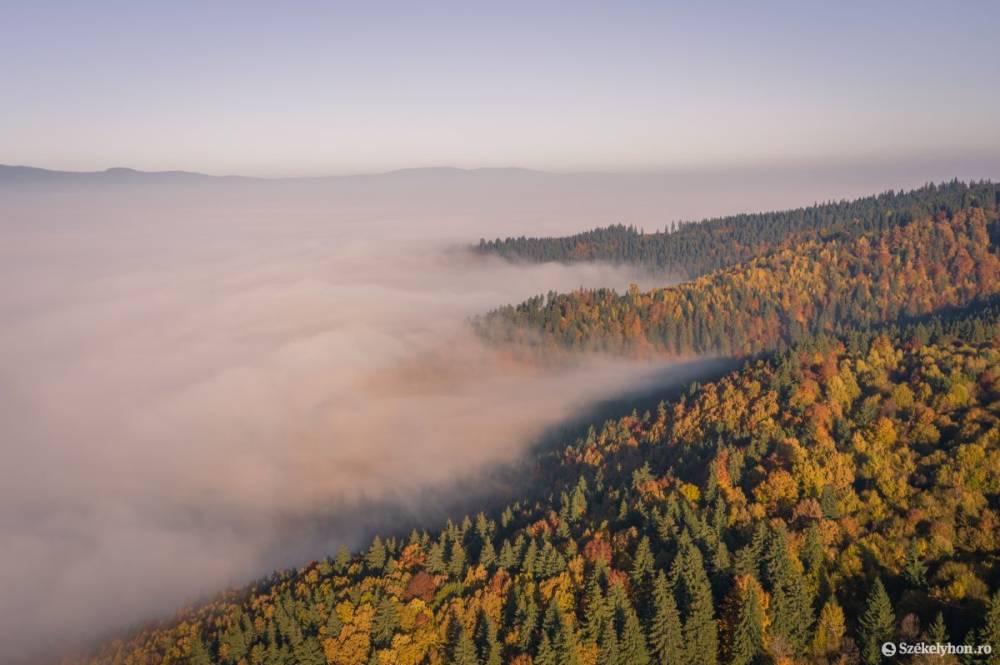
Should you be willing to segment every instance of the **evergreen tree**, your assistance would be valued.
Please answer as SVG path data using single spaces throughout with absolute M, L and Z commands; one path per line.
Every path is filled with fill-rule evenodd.
M 817 624 L 811 647 L 812 654 L 818 658 L 824 657 L 835 653 L 840 650 L 845 630 L 845 620 L 843 611 L 836 598 L 831 596 L 822 607 Z
M 881 651 L 882 644 L 892 639 L 895 619 L 889 597 L 880 578 L 876 578 L 867 600 L 866 608 L 860 619 L 859 626 L 859 632 L 861 639 L 861 654 L 864 661 L 867 665 L 876 665 L 882 661 L 883 657 Z
M 648 649 L 638 616 L 629 603 L 622 607 L 621 629 L 619 641 L 620 655 L 624 663 L 631 665 L 648 665 L 650 661 Z
M 1000 665 L 1000 591 L 997 591 L 990 601 L 985 619 L 985 623 L 980 633 L 980 642 L 991 645 L 992 649 L 992 653 L 988 656 L 987 661 L 988 665 Z
M 206 647 L 204 642 L 200 636 L 193 636 L 191 644 L 191 649 L 188 658 L 189 665 L 212 665 L 212 660 Z
M 904 577 L 910 585 L 916 588 L 922 588 L 926 586 L 926 566 L 920 558 L 916 539 L 911 539 L 907 548 L 906 559 L 904 566 L 903 573 Z
M 765 610 L 763 600 L 763 591 L 752 577 L 745 576 L 738 578 L 736 587 L 738 607 L 733 626 L 729 647 L 731 665 L 746 665 L 756 661 L 763 650 L 764 640 Z
M 653 596 L 654 614 L 649 630 L 649 643 L 651 647 L 654 663 L 681 663 L 683 659 L 683 643 L 681 623 L 674 596 L 670 589 L 665 575 L 661 570 L 657 575 L 654 583 Z
M 949 639 L 942 612 L 938 612 L 933 622 L 928 629 L 928 641 L 933 644 L 943 644 L 949 642 Z
M 468 631 L 461 623 L 457 616 L 453 615 L 448 629 L 449 635 L 449 642 L 447 652 L 449 665 L 479 665 L 474 642 Z
M 396 631 L 400 626 L 400 621 L 398 613 L 396 609 L 395 602 L 388 598 L 382 597 L 378 602 L 372 624 L 371 637 L 373 644 L 378 648 L 384 648 L 391 645 L 392 638 Z
M 484 665 L 501 665 L 502 661 L 502 650 L 498 639 L 496 626 L 483 610 L 480 610 L 477 620 L 476 641 L 476 646 L 480 662 Z
M 377 534 L 372 543 L 365 556 L 365 561 L 366 565 L 369 569 L 377 572 L 382 570 L 385 564 L 386 558 L 386 551 L 383 542 Z
M 448 564 L 448 573 L 453 577 L 461 579 L 465 569 L 466 559 L 466 553 L 460 541 L 456 539 L 452 544 Z
M 701 553 L 691 540 L 686 531 L 681 538 L 680 549 L 671 568 L 671 575 L 680 600 L 679 605 L 684 618 L 682 634 L 689 665 L 715 665 L 718 660 L 718 632 L 711 589 Z
M 770 616 L 771 620 L 770 632 L 773 640 L 779 647 L 787 647 L 793 654 L 802 654 L 805 650 L 814 618 L 811 603 L 799 562 L 791 551 L 788 543 L 787 532 L 783 525 L 773 531 L 768 547 L 765 563 L 766 578 L 771 590 Z
M 338 548 L 336 556 L 334 560 L 334 568 L 339 574 L 343 574 L 347 569 L 351 559 L 350 553 L 345 546 L 341 545 Z
M 533 665 L 560 665 L 557 655 L 552 645 L 548 634 L 543 633 L 535 656 L 533 660 Z

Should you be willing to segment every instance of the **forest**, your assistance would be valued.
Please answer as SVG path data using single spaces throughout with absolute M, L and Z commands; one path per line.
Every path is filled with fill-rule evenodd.
M 996 185 L 954 183 L 794 211 L 711 220 L 648 236 L 622 226 L 566 239 L 483 242 L 477 250 L 525 260 L 615 260 L 674 268 L 695 278 L 678 286 L 620 294 L 608 289 L 541 296 L 485 314 L 471 323 L 489 343 L 549 356 L 599 352 L 644 357 L 733 356 L 743 364 L 721 378 L 587 428 L 578 438 L 541 448 L 524 464 L 524 495 L 504 505 L 403 534 L 381 534 L 363 552 L 344 551 L 235 589 L 65 661 L 69 665 L 276 665 L 373 664 L 548 665 L 884 663 L 881 645 L 887 641 L 994 645 L 994 653 L 893 658 L 901 663 L 1000 663 L 1000 270 Z
M 620 224 L 559 238 L 532 238 L 522 237 L 490 240 L 482 239 L 472 250 L 482 254 L 529 262 L 560 261 L 602 261 L 643 265 L 664 272 L 692 278 L 757 257 L 784 245 L 811 239 L 822 240 L 832 237 L 852 237 L 894 225 L 904 225 L 913 220 L 970 207 L 996 205 L 1000 196 L 997 185 L 987 181 L 971 183 L 954 181 L 903 192 L 890 191 L 850 201 L 838 201 L 785 211 L 736 215 L 693 222 L 672 222 L 662 231 L 644 233 L 631 226 Z

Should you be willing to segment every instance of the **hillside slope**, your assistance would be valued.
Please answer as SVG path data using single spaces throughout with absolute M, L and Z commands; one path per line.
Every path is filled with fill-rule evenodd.
M 621 295 L 607 288 L 535 297 L 521 304 L 501 308 L 475 321 L 480 334 L 496 342 L 525 344 L 549 350 L 559 348 L 638 353 L 649 351 L 669 354 L 714 353 L 746 355 L 791 344 L 809 334 L 925 314 L 944 307 L 959 306 L 1000 289 L 1000 263 L 990 236 L 998 219 L 996 210 L 976 207 L 926 218 L 847 239 L 811 240 L 730 268 L 722 269 L 677 286 L 642 292 L 634 288 Z
M 856 339 L 852 351 L 833 338 L 814 339 L 771 361 L 757 361 L 650 413 L 626 415 L 538 458 L 538 480 L 551 490 L 545 497 L 461 520 L 433 533 L 414 533 L 407 539 L 377 539 L 363 556 L 340 555 L 273 578 L 184 613 L 176 620 L 106 646 L 85 663 L 238 663 L 273 665 L 289 663 L 536 663 L 749 663 L 766 656 L 779 662 L 881 662 L 877 647 L 887 638 L 1000 644 L 1000 342 L 997 305 L 976 308 L 960 322 L 936 322 Z
M 671 226 L 663 232 L 641 233 L 631 226 L 615 225 L 560 238 L 514 238 L 483 240 L 473 249 L 479 253 L 497 255 L 513 260 L 540 262 L 602 261 L 639 264 L 691 278 L 725 267 L 741 263 L 788 245 L 810 240 L 820 240 L 837 235 L 851 237 L 919 219 L 972 206 L 996 206 L 1000 201 L 1000 192 L 996 184 L 987 181 L 969 184 L 953 181 L 939 185 L 930 185 L 907 192 L 890 192 L 849 201 L 838 201 L 785 211 L 736 215 Z

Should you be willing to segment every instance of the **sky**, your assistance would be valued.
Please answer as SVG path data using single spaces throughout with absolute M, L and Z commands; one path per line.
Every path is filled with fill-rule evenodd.
M 0 8 L 0 162 L 79 171 L 125 166 L 148 170 L 178 169 L 275 177 L 370 172 L 422 166 L 514 166 L 557 171 L 693 170 L 797 164 L 840 164 L 978 157 L 1000 150 L 1000 40 L 1000 2 L 765 3 L 549 2 L 364 2 L 32 2 L 5 1 Z

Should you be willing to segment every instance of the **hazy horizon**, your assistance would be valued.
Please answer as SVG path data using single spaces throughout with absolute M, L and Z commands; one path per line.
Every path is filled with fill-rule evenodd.
M 6 101 L 0 111 L 0 161 L 65 170 L 97 170 L 117 165 L 146 170 L 182 170 L 277 177 L 379 172 L 424 166 L 488 167 L 509 166 L 558 171 L 607 171 L 719 169 L 986 156 L 1000 148 L 994 110 L 1000 100 L 995 71 L 1000 46 L 991 31 L 1000 19 L 1000 5 L 988 2 L 965 3 L 962 12 L 942 3 L 910 2 L 839 4 L 777 2 L 762 6 L 582 3 L 569 15 L 559 3 L 518 3 L 495 6 L 442 3 L 430 7 L 388 2 L 361 6 L 236 4 L 181 3 L 99 8 L 84 3 L 6 3 L 0 23 L 0 53 L 9 66 L 0 71 Z

